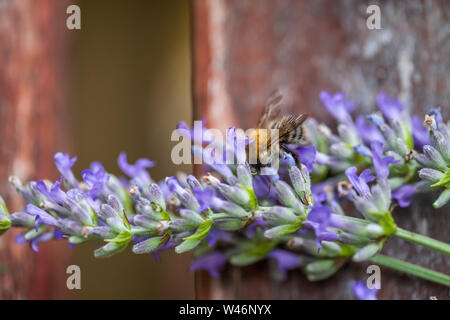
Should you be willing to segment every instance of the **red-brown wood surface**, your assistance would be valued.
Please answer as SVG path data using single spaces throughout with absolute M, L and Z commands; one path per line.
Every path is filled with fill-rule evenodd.
M 376 94 L 382 90 L 399 97 L 407 106 L 422 113 L 431 106 L 442 106 L 448 117 L 450 94 L 450 2 L 444 0 L 428 1 L 375 1 L 381 8 L 381 30 L 369 30 L 366 25 L 368 3 L 364 1 L 238 0 L 194 0 L 192 4 L 193 74 L 193 94 L 195 119 L 206 119 L 207 126 L 222 129 L 235 125 L 245 128 L 253 126 L 267 96 L 277 87 L 284 91 L 287 110 L 296 113 L 305 112 L 325 121 L 329 121 L 318 99 L 320 90 L 343 91 L 358 104 L 360 113 L 373 109 Z M 269 278 L 266 262 L 246 268 L 229 268 L 222 279 L 210 279 L 206 273 L 197 273 L 197 298 L 225 298 L 336 299 L 353 298 L 349 284 L 351 280 L 366 279 L 366 265 L 350 265 L 330 279 L 314 283 L 309 282 L 298 272 L 291 273 L 287 281 L 279 282 Z M 395 210 L 395 218 L 399 226 L 450 243 L 448 206 L 440 210 L 430 209 L 430 199 L 419 199 L 410 210 Z M 382 268 L 382 289 L 378 297 L 388 299 L 428 299 L 431 295 L 443 300 L 450 298 L 447 288 L 410 277 Z M 390 240 L 383 253 L 446 273 L 450 272 L 450 260 L 442 255 L 400 240 Z
M 65 25 L 67 1 L 41 0 L 0 0 L 0 60 L 2 65 L 0 73 L 0 192 L 12 212 L 20 209 L 23 204 L 8 182 L 8 175 L 15 175 L 24 181 L 45 177 L 57 178 L 53 163 L 53 155 L 57 150 L 64 149 L 67 135 L 67 94 L 66 90 L 68 41 L 70 34 Z M 2 267 L 0 274 L 0 299 L 46 298 L 63 297 L 62 293 L 67 292 L 65 284 L 65 273 L 69 251 L 63 242 L 41 244 L 39 255 L 35 254 L 28 245 L 16 245 L 13 238 L 22 230 L 10 230 L 0 238 L 0 262 Z

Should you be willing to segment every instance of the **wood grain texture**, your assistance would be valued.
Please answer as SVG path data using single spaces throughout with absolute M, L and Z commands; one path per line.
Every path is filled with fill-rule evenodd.
M 44 177 L 57 178 L 53 162 L 54 153 L 67 147 L 68 128 L 66 119 L 68 115 L 67 71 L 68 48 L 70 34 L 65 25 L 67 1 L 39 0 L 0 0 L 0 59 L 2 66 L 0 74 L 0 192 L 12 212 L 19 210 L 23 203 L 8 182 L 8 176 L 14 175 L 25 181 Z M 61 242 L 41 244 L 38 256 L 26 245 L 16 245 L 13 238 L 23 230 L 10 230 L 1 238 L 0 261 L 2 266 L 0 274 L 0 299 L 11 299 L 64 297 L 63 293 L 67 291 L 65 284 L 67 260 L 69 252 L 66 244 Z
M 246 128 L 253 127 L 266 98 L 274 89 L 279 88 L 284 92 L 287 112 L 296 113 L 304 112 L 331 124 L 318 98 L 320 90 L 341 91 L 356 102 L 361 113 L 373 110 L 376 94 L 381 90 L 398 97 L 410 108 L 417 112 L 423 112 L 432 106 L 441 106 L 448 118 L 450 97 L 450 2 L 445 0 L 429 1 L 370 1 L 381 8 L 381 30 L 369 30 L 366 26 L 367 1 L 337 1 L 261 0 L 257 1 L 245 0 L 194 0 L 192 5 L 193 17 L 193 89 L 195 119 L 205 118 L 209 127 L 224 128 L 234 125 Z M 277 299 L 352 299 L 349 281 L 367 278 L 365 265 L 349 265 L 329 280 L 310 283 L 298 272 L 291 273 L 287 281 L 279 282 L 268 277 L 268 264 L 261 263 L 247 268 L 228 268 L 223 278 L 219 280 L 209 278 L 204 272 L 196 275 L 197 298 Z M 450 243 L 450 226 L 449 205 L 440 210 L 432 210 L 429 199 L 417 199 L 412 207 L 406 210 L 395 210 L 394 217 L 400 227 L 427 235 Z M 428 299 L 431 295 L 441 299 L 450 299 L 449 289 L 382 268 L 382 289 L 379 294 L 380 299 Z M 432 251 L 393 238 L 383 249 L 383 253 L 443 272 L 450 273 L 450 259 Z M 222 40 L 213 42 L 217 36 Z

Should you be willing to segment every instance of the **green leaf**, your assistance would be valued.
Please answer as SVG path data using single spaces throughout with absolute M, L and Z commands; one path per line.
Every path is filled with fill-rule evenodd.
M 237 266 L 246 266 L 256 262 L 264 258 L 268 253 L 277 243 L 276 241 L 263 241 L 265 242 L 258 243 L 252 248 L 244 252 L 242 252 L 232 256 L 230 259 L 230 263 Z
M 301 229 L 303 226 L 303 221 L 306 219 L 304 215 L 300 216 L 299 216 L 295 222 L 291 224 L 283 225 L 274 227 L 265 231 L 264 235 L 265 237 L 270 239 L 275 238 L 294 233 Z
M 68 238 L 68 242 L 72 244 L 77 244 L 82 243 L 88 241 L 88 238 L 86 238 L 79 236 L 69 236 Z
M 253 189 L 247 188 L 241 184 L 238 184 L 238 186 L 245 190 L 248 194 L 250 199 L 248 206 L 249 209 L 256 209 L 258 206 L 258 201 L 255 193 Z
M 131 232 L 127 230 L 122 230 L 115 238 L 111 239 L 105 239 L 105 242 L 111 242 L 119 244 L 128 244 L 132 237 L 133 236 Z
M 132 249 L 133 252 L 137 254 L 143 254 L 151 252 L 156 250 L 165 245 L 170 238 L 170 235 L 166 234 L 164 236 L 156 237 L 151 238 L 140 242 L 134 245 Z
M 11 226 L 11 220 L 10 222 L 9 218 L 5 218 L 5 219 L 0 220 L 0 235 L 7 231 Z
M 5 217 L 10 217 L 9 211 L 2 197 L 0 195 L 0 203 L 1 209 L 0 207 L 1 212 L 0 214 L 3 215 L 7 216 Z
M 443 177 L 436 183 L 430 186 L 433 187 L 438 187 L 443 186 L 447 188 L 448 189 L 450 189 L 450 169 L 448 169 L 445 173 Z
M 113 242 L 110 242 L 103 246 L 104 247 L 99 248 L 94 251 L 94 256 L 97 258 L 103 258 L 111 256 L 121 252 L 127 248 L 128 243 L 124 244 L 121 244 Z
M 413 137 L 411 132 L 406 126 L 402 124 L 402 126 L 406 136 L 405 142 L 407 146 L 410 150 L 414 148 L 414 144 Z
M 183 238 L 183 240 L 200 240 L 204 238 L 208 235 L 210 230 L 213 223 L 213 220 L 211 219 L 207 219 L 199 225 L 195 233 L 187 237 Z
M 200 244 L 201 240 L 197 239 L 190 239 L 183 241 L 181 244 L 175 247 L 175 252 L 179 253 L 183 253 L 185 252 L 193 249 Z
M 223 220 L 215 221 L 214 223 L 214 227 L 221 230 L 232 231 L 238 230 L 242 228 L 246 223 L 247 222 L 239 219 L 226 219 L 228 220 Z

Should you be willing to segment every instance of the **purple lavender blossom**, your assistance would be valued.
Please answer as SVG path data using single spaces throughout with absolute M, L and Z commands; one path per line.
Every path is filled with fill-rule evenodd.
M 378 107 L 386 118 L 386 119 L 390 121 L 394 119 L 401 120 L 402 112 L 404 109 L 404 107 L 402 103 L 396 99 L 393 99 L 388 96 L 385 92 L 380 92 L 377 97 L 377 103 Z
M 75 163 L 77 159 L 77 157 L 70 158 L 70 157 L 68 153 L 63 153 L 59 152 L 55 154 L 54 158 L 55 164 L 58 170 L 61 174 L 72 186 L 76 186 L 78 183 L 71 169 L 71 168 Z
M 38 245 L 41 242 L 45 242 L 53 239 L 53 232 L 48 232 L 39 235 L 29 240 L 29 245 L 34 250 L 32 251 L 39 252 Z M 15 237 L 15 243 L 18 244 L 24 244 L 28 242 L 28 240 L 25 238 L 25 234 L 21 234 Z
M 338 239 L 338 234 L 333 230 L 328 227 L 336 227 L 341 225 L 341 221 L 337 217 L 336 215 L 332 215 L 331 210 L 327 206 L 321 205 L 315 205 L 309 213 L 307 217 L 308 220 L 305 223 L 305 225 L 312 227 L 315 233 L 316 237 L 316 243 L 319 248 L 322 248 L 321 242 L 325 240 L 326 241 L 334 241 Z
M 425 126 L 424 125 L 422 120 L 417 116 L 413 116 L 411 120 L 412 130 L 411 130 L 414 142 L 414 146 L 419 150 L 421 150 L 422 149 L 424 145 L 430 145 L 431 143 L 429 133 Z
M 201 144 L 203 143 L 207 144 L 211 143 L 214 139 L 213 135 L 211 133 L 208 129 L 205 128 L 204 123 L 206 121 L 194 121 L 194 125 L 191 129 L 185 122 L 180 122 L 177 124 L 177 128 L 180 134 L 185 137 L 186 137 L 192 140 L 190 141 L 196 142 Z
M 307 168 L 309 172 L 312 172 L 314 161 L 315 163 L 317 151 L 315 147 L 316 146 L 301 146 L 296 149 L 299 161 L 304 164 Z
M 365 285 L 363 281 L 357 281 L 359 282 L 354 282 L 352 285 L 352 289 L 357 299 L 362 300 L 378 300 L 376 296 L 378 289 L 370 289 Z
M 370 175 L 370 170 L 366 169 L 361 173 L 359 177 L 358 178 L 357 172 L 357 168 L 355 167 L 350 167 L 344 171 L 349 181 L 355 190 L 361 195 L 367 195 L 370 193 L 370 189 L 368 185 L 368 182 L 375 180 L 374 176 Z
M 371 143 L 372 155 L 373 164 L 376 172 L 379 179 L 387 179 L 389 175 L 389 165 L 392 164 L 400 162 L 396 160 L 391 156 L 383 156 L 383 143 L 378 141 L 375 141 Z
M 203 211 L 208 209 L 211 205 L 214 200 L 214 190 L 212 189 L 206 188 L 208 189 L 194 189 L 193 192 L 200 206 L 199 212 L 203 212 Z
M 355 103 L 346 100 L 344 94 L 340 93 L 337 93 L 333 95 L 326 91 L 322 91 L 320 94 L 320 99 L 327 110 L 331 116 L 332 116 L 337 120 L 341 122 L 352 122 L 350 114 L 355 108 Z
M 299 257 L 295 254 L 291 252 L 285 250 L 279 249 L 273 249 L 266 257 L 274 259 L 277 263 L 278 268 L 284 279 L 287 277 L 287 272 L 288 270 L 292 270 L 298 267 L 300 262 L 300 261 Z
M 122 152 L 118 158 L 118 164 L 121 169 L 125 174 L 131 178 L 137 179 L 144 184 L 148 184 L 152 182 L 151 178 L 146 168 L 154 167 L 155 163 L 146 158 L 141 158 L 136 161 L 135 164 L 129 164 L 127 161 L 127 156 L 125 152 Z
M 62 178 L 61 176 L 60 180 L 55 182 L 50 188 L 51 189 L 47 189 L 47 186 L 43 180 L 39 180 L 36 184 L 36 188 L 46 197 L 48 201 L 54 202 L 59 204 L 63 203 L 67 196 L 64 191 L 63 192 L 60 188 L 62 182 Z
M 90 189 L 87 194 L 92 198 L 95 199 L 102 195 L 106 195 L 107 191 L 106 183 L 108 182 L 109 176 L 101 164 L 95 161 L 91 166 L 91 168 L 83 171 L 82 173 L 82 177 Z
M 361 138 L 365 143 L 369 144 L 374 141 L 379 141 L 383 143 L 384 139 L 382 135 L 379 131 L 376 126 L 367 121 L 365 117 L 360 115 L 356 118 L 355 125 L 358 132 Z
M 259 217 L 255 219 L 255 221 L 251 224 L 249 225 L 245 231 L 246 236 L 249 238 L 253 238 L 255 235 L 258 228 L 266 226 L 266 221 L 261 217 Z
M 228 232 L 222 230 L 216 229 L 211 229 L 211 230 L 207 236 L 205 237 L 205 241 L 207 242 L 209 247 L 212 247 L 220 241 L 228 242 L 232 240 L 232 235 Z
M 219 278 L 221 272 L 225 265 L 227 260 L 224 254 L 219 251 L 216 251 L 209 253 L 202 256 L 193 262 L 190 267 L 190 271 L 204 270 L 208 271 L 211 276 L 215 278 Z
M 412 197 L 416 191 L 416 188 L 411 185 L 407 184 L 400 187 L 394 191 L 392 193 L 392 197 L 397 200 L 398 203 L 400 207 L 405 208 L 403 207 L 407 207 L 411 204 L 412 200 Z
M 43 210 L 39 208 L 32 204 L 28 204 L 26 207 L 26 212 L 31 215 L 36 217 L 35 218 L 35 225 L 36 231 L 41 223 L 42 224 L 50 226 L 55 226 L 57 222 L 57 221 L 54 217 Z

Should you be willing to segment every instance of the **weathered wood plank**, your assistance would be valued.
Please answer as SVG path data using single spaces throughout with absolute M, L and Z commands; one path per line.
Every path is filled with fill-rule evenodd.
M 295 113 L 306 112 L 322 120 L 329 121 L 317 96 L 321 90 L 342 91 L 355 101 L 363 112 L 373 109 L 376 94 L 381 90 L 398 97 L 409 107 L 422 112 L 433 106 L 442 106 L 448 117 L 450 94 L 450 1 L 375 1 L 381 8 L 381 30 L 370 30 L 366 27 L 367 3 L 362 1 L 335 1 L 261 0 L 257 1 L 245 0 L 195 0 L 192 5 L 193 17 L 193 93 L 196 119 L 205 118 L 209 127 L 224 128 L 235 125 L 245 128 L 253 126 L 267 96 L 277 87 L 287 93 L 285 99 L 288 110 Z M 288 281 L 281 283 L 268 279 L 267 267 L 264 263 L 244 269 L 230 268 L 222 280 L 213 280 L 203 273 L 197 274 L 197 294 L 199 298 L 286 298 L 297 299 L 352 298 L 349 280 L 366 278 L 365 265 L 351 265 L 331 279 L 316 283 L 308 283 L 301 274 L 291 274 Z M 430 204 L 421 199 L 410 209 L 395 212 L 395 218 L 401 227 L 431 236 L 450 243 L 448 206 L 438 211 L 430 209 Z M 448 289 L 419 280 L 406 277 L 382 268 L 382 289 L 378 297 L 389 299 L 414 298 L 427 299 L 432 296 L 448 300 Z M 384 253 L 448 273 L 450 269 L 450 260 L 429 250 L 408 244 L 401 240 L 393 240 L 384 248 Z
M 0 59 L 2 66 L 0 73 L 0 178 L 0 192 L 13 212 L 20 209 L 23 204 L 8 182 L 8 175 L 15 175 L 26 181 L 42 177 L 57 178 L 52 160 L 54 153 L 63 147 L 67 148 L 67 120 L 68 115 L 67 80 L 68 39 L 70 34 L 65 25 L 67 1 L 6 0 L 0 2 Z M 2 268 L 0 275 L 0 299 L 13 299 L 62 297 L 60 293 L 68 292 L 65 286 L 65 271 L 68 255 L 67 244 L 62 242 L 42 244 L 38 256 L 27 245 L 14 245 L 14 238 L 22 230 L 11 230 L 1 237 L 0 261 Z

